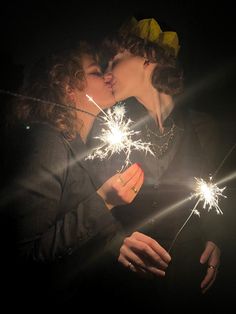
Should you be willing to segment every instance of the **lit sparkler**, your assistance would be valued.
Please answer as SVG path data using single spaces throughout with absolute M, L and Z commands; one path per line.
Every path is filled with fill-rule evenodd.
M 226 188 L 227 187 L 220 188 L 215 184 L 212 181 L 212 177 L 210 177 L 210 181 L 208 183 L 201 178 L 195 178 L 196 182 L 196 186 L 195 193 L 190 197 L 195 197 L 199 199 L 199 202 L 202 201 L 204 202 L 203 206 L 204 210 L 208 205 L 208 211 L 209 211 L 213 208 L 215 208 L 217 214 L 223 214 L 223 213 L 218 204 L 219 200 L 219 197 L 223 197 L 226 198 L 226 197 L 223 193 L 223 192 Z M 200 212 L 195 212 L 199 215 L 200 215 Z
M 215 184 L 212 182 L 212 178 L 211 176 L 209 182 L 204 181 L 202 178 L 195 178 L 196 182 L 196 186 L 194 194 L 190 196 L 190 200 L 194 197 L 198 199 L 193 208 L 190 214 L 182 226 L 177 233 L 169 248 L 168 252 L 170 252 L 176 241 L 179 235 L 193 214 L 197 214 L 200 218 L 200 213 L 197 209 L 198 204 L 202 201 L 204 202 L 203 205 L 203 209 L 206 209 L 207 205 L 208 207 L 208 212 L 213 208 L 215 208 L 217 214 L 223 214 L 222 210 L 220 208 L 218 203 L 219 201 L 219 197 L 223 197 L 226 198 L 228 197 L 223 194 L 223 192 L 226 188 L 227 187 L 220 188 Z
M 140 131 L 135 131 L 130 128 L 133 122 L 131 119 L 125 119 L 125 108 L 122 104 L 116 106 L 112 109 L 109 108 L 106 113 L 100 107 L 90 96 L 86 95 L 88 99 L 102 111 L 104 115 L 102 118 L 104 127 L 101 131 L 101 135 L 94 138 L 101 140 L 101 144 L 93 150 L 91 154 L 87 156 L 86 160 L 87 159 L 93 160 L 94 158 L 98 158 L 102 160 L 111 157 L 114 153 L 118 153 L 124 152 L 126 157 L 125 160 L 125 166 L 127 166 L 131 163 L 130 160 L 130 155 L 133 150 L 144 151 L 145 153 L 149 152 L 150 154 L 155 155 L 150 148 L 152 144 L 149 142 L 144 142 L 140 139 L 134 141 L 132 137 L 140 133 Z

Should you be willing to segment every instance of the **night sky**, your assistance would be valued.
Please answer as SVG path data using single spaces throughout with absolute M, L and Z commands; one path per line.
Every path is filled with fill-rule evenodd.
M 22 81 L 24 70 L 32 61 L 58 48 L 69 47 L 80 39 L 87 39 L 98 40 L 105 35 L 118 28 L 127 17 L 132 15 L 139 19 L 153 17 L 158 21 L 163 31 L 172 30 L 178 33 L 181 47 L 179 56 L 185 72 L 187 102 L 195 108 L 210 113 L 218 119 L 225 133 L 228 147 L 236 141 L 236 92 L 236 27 L 235 22 L 236 16 L 233 1 L 225 1 L 221 3 L 210 1 L 211 5 L 206 1 L 178 1 L 162 0 L 150 1 L 146 0 L 141 4 L 110 0 L 110 4 L 104 5 L 102 1 L 83 1 L 83 9 L 80 1 L 46 2 L 33 1 L 11 1 L 1 4 L 0 20 L 1 50 L 0 58 L 1 70 L 0 89 L 15 91 Z M 235 225 L 235 213 L 233 218 L 226 218 L 232 229 L 230 236 L 232 243 L 236 241 L 233 229 Z M 8 96 L 1 95 L 1 116 L 3 119 Z M 229 252 L 231 248 L 229 243 L 227 254 L 228 268 L 235 260 L 235 254 Z M 230 284 L 235 284 L 235 278 L 232 283 L 230 273 L 226 273 L 225 281 L 230 280 Z M 231 167 L 235 168 L 235 153 L 231 159 Z

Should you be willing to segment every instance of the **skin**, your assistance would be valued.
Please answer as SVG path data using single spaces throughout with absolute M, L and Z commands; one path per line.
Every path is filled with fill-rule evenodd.
M 151 76 L 153 71 L 157 64 L 148 62 L 144 57 L 135 56 L 126 50 L 119 53 L 110 61 L 105 79 L 107 83 L 111 84 L 114 96 L 117 102 L 133 96 L 137 98 L 146 108 L 155 121 L 160 130 L 163 131 L 163 122 L 171 112 L 174 106 L 172 96 L 158 92 L 153 86 L 151 82 Z M 153 274 L 159 277 L 165 276 L 165 271 L 171 258 L 167 251 L 154 240 L 139 232 L 134 232 L 131 236 L 126 238 L 120 250 L 119 262 L 132 271 L 142 274 Z M 217 268 L 220 263 L 220 250 L 215 243 L 207 240 L 205 248 L 200 258 L 200 264 L 208 264 L 207 272 L 200 285 L 203 294 L 206 292 L 214 282 L 217 274 Z M 208 268 L 211 264 L 215 268 Z
M 92 97 L 97 104 L 103 109 L 105 109 L 114 105 L 115 101 L 110 84 L 105 81 L 100 67 L 96 61 L 92 56 L 85 54 L 82 59 L 82 65 L 85 77 L 84 88 L 72 88 L 67 85 L 67 93 L 70 100 L 71 101 L 76 104 L 76 108 L 89 112 L 94 115 L 89 115 L 83 112 L 78 111 L 77 114 L 80 135 L 85 144 L 88 137 L 87 136 L 91 128 L 96 117 L 100 111 L 86 96 L 86 94 Z M 120 174 L 116 174 L 109 179 L 101 186 L 97 192 L 103 199 L 109 210 L 116 206 L 132 202 L 142 185 L 144 180 L 144 175 L 142 170 L 138 164 L 134 164 Z M 137 192 L 134 192 L 133 187 L 134 187 Z M 123 178 L 121 183 L 120 178 Z M 82 122 L 82 128 L 81 125 L 81 120 Z

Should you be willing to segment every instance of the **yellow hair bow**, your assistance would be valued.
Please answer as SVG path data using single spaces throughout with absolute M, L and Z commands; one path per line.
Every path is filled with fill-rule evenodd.
M 148 40 L 155 43 L 155 42 L 158 43 L 165 48 L 168 48 L 176 57 L 180 48 L 179 43 L 178 36 L 176 32 L 168 31 L 163 32 L 160 26 L 155 19 L 152 18 L 139 20 L 138 22 L 133 16 L 130 20 L 123 25 L 120 30 L 121 33 L 126 33 L 128 32 L 136 35 L 141 38 Z

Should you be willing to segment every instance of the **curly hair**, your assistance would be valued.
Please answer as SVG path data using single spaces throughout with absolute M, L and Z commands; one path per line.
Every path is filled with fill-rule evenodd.
M 65 51 L 49 57 L 41 59 L 33 65 L 19 93 L 27 97 L 23 97 L 14 104 L 13 109 L 14 110 L 13 114 L 15 121 L 20 121 L 26 123 L 37 121 L 48 122 L 60 131 L 65 134 L 68 139 L 72 139 L 75 137 L 78 130 L 78 123 L 76 115 L 75 105 L 69 101 L 66 91 L 66 87 L 77 88 L 83 90 L 86 83 L 85 80 L 85 76 L 82 65 L 82 57 L 86 54 L 95 55 L 91 46 L 84 42 L 81 42 L 78 47 L 70 51 Z
M 106 62 L 110 60 L 118 53 L 127 50 L 134 55 L 146 58 L 149 61 L 153 63 L 157 63 L 152 75 L 152 83 L 155 88 L 159 91 L 173 96 L 181 93 L 183 89 L 183 72 L 178 63 L 176 58 L 171 50 L 167 46 L 163 47 L 160 44 L 151 42 L 141 38 L 135 35 L 128 34 L 124 35 L 117 34 L 110 38 L 106 38 L 103 42 L 101 46 L 100 53 L 100 58 L 103 57 Z M 104 62 L 103 67 L 108 63 Z

